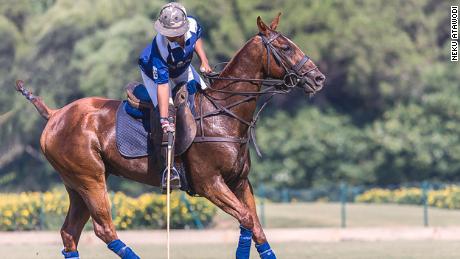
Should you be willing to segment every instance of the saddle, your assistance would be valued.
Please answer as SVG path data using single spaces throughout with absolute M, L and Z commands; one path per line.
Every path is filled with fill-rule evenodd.
M 117 111 L 116 136 L 118 150 L 124 157 L 131 158 L 149 156 L 153 156 L 156 161 L 160 161 L 164 164 L 166 152 L 167 140 L 167 136 L 163 134 L 159 121 L 159 110 L 153 106 L 145 86 L 137 82 L 131 82 L 126 87 L 127 100 L 123 101 Z M 180 177 L 180 185 L 176 186 L 192 195 L 194 194 L 189 184 L 184 167 L 180 161 L 180 156 L 185 153 L 192 143 L 195 137 L 197 130 L 196 124 L 188 102 L 188 92 L 186 88 L 186 84 L 181 84 L 176 87 L 177 91 L 173 92 L 174 100 L 174 104 L 170 108 L 170 114 L 175 114 L 176 120 L 176 133 L 174 149 L 174 155 L 176 159 L 172 174 Z M 164 177 L 166 170 L 163 170 Z M 162 186 L 166 183 L 162 181 Z
M 177 91 L 173 92 L 174 100 L 174 111 L 172 111 L 176 118 L 176 136 L 174 150 L 175 156 L 180 156 L 190 147 L 195 137 L 197 130 L 196 122 L 190 108 L 190 104 L 188 102 L 188 93 L 185 82 L 183 84 L 176 86 Z M 158 135 L 157 132 L 162 132 L 160 127 L 155 122 L 159 121 L 159 112 L 154 108 L 146 89 L 143 85 L 137 82 L 131 82 L 126 86 L 127 100 L 130 107 L 127 108 L 127 113 L 136 118 L 144 118 L 150 114 L 150 119 L 151 127 L 155 130 L 150 134 L 154 135 Z

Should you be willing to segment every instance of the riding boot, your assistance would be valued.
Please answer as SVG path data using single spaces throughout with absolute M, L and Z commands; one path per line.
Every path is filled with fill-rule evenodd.
M 165 191 L 167 187 L 167 166 L 166 168 L 167 160 L 167 134 L 163 134 L 163 131 L 161 127 L 160 120 L 159 110 L 157 108 L 153 108 L 149 111 L 151 132 L 150 135 L 150 141 L 152 152 L 151 162 L 157 170 L 161 173 L 160 178 L 161 187 Z M 171 170 L 171 190 L 180 188 L 180 183 L 177 171 L 174 167 Z M 172 153 L 174 154 L 174 150 Z

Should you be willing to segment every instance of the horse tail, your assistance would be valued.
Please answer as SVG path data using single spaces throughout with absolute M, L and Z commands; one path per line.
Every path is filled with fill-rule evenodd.
M 57 110 L 50 109 L 43 101 L 40 97 L 36 96 L 33 95 L 31 91 L 24 88 L 24 81 L 22 80 L 17 80 L 16 83 L 16 90 L 26 97 L 26 99 L 30 101 L 35 107 L 42 117 L 43 117 L 47 120 L 49 120 Z

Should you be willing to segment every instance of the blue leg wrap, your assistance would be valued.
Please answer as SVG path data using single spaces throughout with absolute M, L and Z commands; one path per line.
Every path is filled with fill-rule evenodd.
M 275 254 L 271 248 L 268 242 L 265 242 L 265 243 L 258 245 L 256 243 L 256 248 L 259 253 L 261 259 L 276 259 L 276 255 Z
M 79 255 L 78 251 L 74 251 L 66 252 L 64 248 L 61 252 L 64 256 L 64 258 L 69 259 L 79 259 Z
M 251 244 L 252 236 L 252 231 L 241 226 L 240 227 L 240 235 L 238 245 L 236 252 L 236 259 L 249 259 L 250 253 Z
M 136 255 L 132 249 L 124 244 L 121 240 L 117 239 L 118 240 L 111 241 L 107 246 L 107 247 L 123 259 L 140 259 L 140 257 Z

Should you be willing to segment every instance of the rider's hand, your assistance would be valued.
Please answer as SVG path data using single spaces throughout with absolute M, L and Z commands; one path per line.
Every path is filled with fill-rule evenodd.
M 164 134 L 170 133 L 174 133 L 175 131 L 175 127 L 174 123 L 170 122 L 169 121 L 167 118 L 161 118 L 160 121 L 162 129 Z
M 203 73 L 204 73 L 208 74 L 212 72 L 212 68 L 210 67 L 208 63 L 204 62 L 203 62 L 200 67 L 200 71 Z

